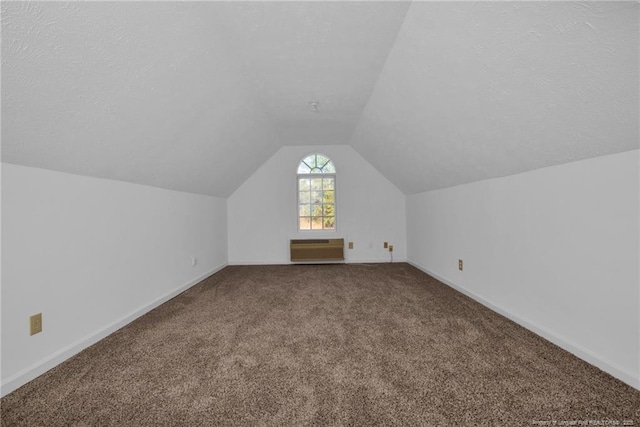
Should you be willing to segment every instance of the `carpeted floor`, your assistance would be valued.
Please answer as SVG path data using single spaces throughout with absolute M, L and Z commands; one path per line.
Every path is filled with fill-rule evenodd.
M 2 426 L 53 426 L 290 425 L 440 425 L 544 425 L 592 422 L 640 425 L 640 392 L 613 378 L 406 264 L 275 266 L 228 267 L 1 400 Z

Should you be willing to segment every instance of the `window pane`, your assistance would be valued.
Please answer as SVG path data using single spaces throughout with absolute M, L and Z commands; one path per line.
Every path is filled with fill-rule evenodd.
M 324 227 L 324 229 L 334 229 L 335 227 L 335 218 L 333 217 L 324 217 L 323 223 Z
M 323 189 L 326 190 L 334 190 L 334 178 L 323 178 Z
M 335 209 L 334 205 L 330 204 L 324 204 L 323 207 L 322 215 L 325 216 L 334 216 L 335 214 Z
M 307 230 L 311 229 L 311 218 L 307 217 L 300 217 L 299 220 L 299 229 L 302 230 Z
M 323 180 L 322 178 L 313 178 L 309 181 L 311 181 L 311 189 L 314 190 L 322 190 Z
M 306 216 L 310 216 L 311 214 L 311 212 L 310 205 L 306 204 L 302 205 L 299 205 L 299 214 L 297 214 L 301 217 Z
M 299 174 L 310 174 L 332 173 L 332 174 L 336 172 L 335 167 L 332 161 L 328 157 L 321 155 L 317 154 L 313 154 L 308 156 L 299 164 L 298 169 Z
M 308 168 L 312 168 L 316 167 L 316 159 L 315 161 L 316 156 L 317 155 L 313 154 L 308 156 L 303 160 L 303 163 L 305 163 L 310 167 Z
M 324 166 L 323 171 L 325 173 L 335 173 L 336 171 L 334 166 L 332 162 L 330 161 Z
M 322 203 L 323 199 L 323 192 L 321 191 L 312 191 L 311 194 L 311 200 L 309 200 L 313 203 Z
M 324 191 L 323 198 L 323 202 L 325 203 L 329 203 L 334 204 L 335 202 L 335 192 L 333 191 Z
M 305 174 L 310 173 L 310 168 L 303 162 L 299 165 L 297 173 L 300 174 Z
M 307 191 L 310 189 L 311 181 L 310 179 L 304 178 L 300 178 L 299 181 L 299 190 L 302 191 Z
M 316 158 L 316 166 L 321 169 L 324 168 L 327 163 L 330 162 L 330 159 L 325 156 L 321 155 L 317 155 Z
M 310 192 L 306 191 L 304 192 L 299 192 L 299 203 L 301 204 L 305 204 L 310 203 Z
M 312 204 L 311 207 L 311 216 L 322 216 L 322 211 L 323 213 L 322 206 L 324 205 L 320 204 Z
M 319 229 L 323 229 L 323 224 L 322 217 L 312 217 L 311 229 L 315 229 L 313 230 Z

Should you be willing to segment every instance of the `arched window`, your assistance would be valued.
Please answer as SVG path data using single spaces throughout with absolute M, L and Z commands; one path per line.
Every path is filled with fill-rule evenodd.
M 298 230 L 336 230 L 336 171 L 333 162 L 327 157 L 321 154 L 310 154 L 303 159 L 298 166 L 297 175 L 298 199 Z

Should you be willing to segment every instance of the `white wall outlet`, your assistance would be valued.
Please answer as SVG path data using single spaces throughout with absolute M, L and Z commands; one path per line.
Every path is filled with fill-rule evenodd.
M 198 261 L 196 257 L 192 257 L 191 260 L 191 264 L 192 266 L 196 266 Z

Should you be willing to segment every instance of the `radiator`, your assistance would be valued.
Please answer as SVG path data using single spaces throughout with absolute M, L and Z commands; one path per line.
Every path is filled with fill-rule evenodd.
M 290 241 L 290 249 L 291 261 L 339 261 L 344 260 L 344 239 L 294 239 Z

